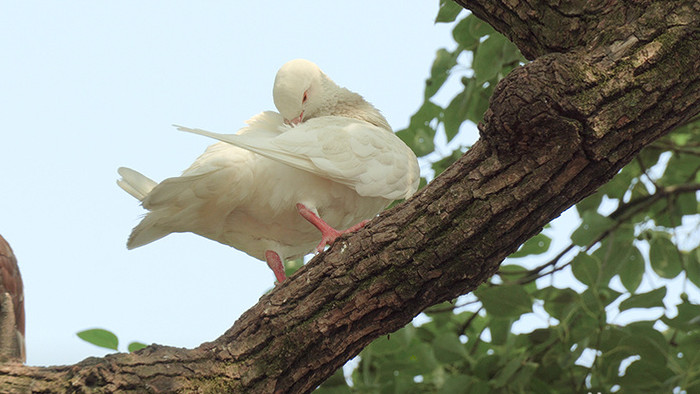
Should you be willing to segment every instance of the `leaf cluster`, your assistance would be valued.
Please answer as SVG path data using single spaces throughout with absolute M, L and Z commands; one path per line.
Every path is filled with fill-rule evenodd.
M 117 335 L 107 329 L 95 328 L 78 332 L 76 335 L 83 340 L 96 346 L 112 350 L 118 351 L 119 341 Z M 148 345 L 134 341 L 129 343 L 127 347 L 128 352 L 134 352 L 146 347 Z
M 498 33 L 489 25 L 470 14 L 455 23 L 453 34 L 457 47 L 452 50 L 442 48 L 438 50 L 430 70 L 430 76 L 425 82 L 424 103 L 411 118 L 408 128 L 397 131 L 397 135 L 420 157 L 429 155 L 436 151 L 436 138 L 443 132 L 447 142 L 452 142 L 460 132 L 462 125 L 466 123 L 476 124 L 481 121 L 489 103 L 489 99 L 497 82 L 525 60 L 516 47 L 502 35 Z M 447 81 L 459 77 L 461 89 L 447 105 L 439 105 L 434 98 Z M 441 159 L 433 161 L 432 168 L 437 176 L 464 153 L 464 147 L 460 147 L 449 152 L 440 152 Z M 451 1 L 443 1 L 436 22 L 451 22 L 456 19 L 462 8 Z
M 322 393 L 474 393 L 647 392 L 700 392 L 700 247 L 698 201 L 700 186 L 700 120 L 696 117 L 643 150 L 635 160 L 622 169 L 616 177 L 574 208 L 581 220 L 565 244 L 553 251 L 551 227 L 528 241 L 502 265 L 498 274 L 470 295 L 428 309 L 412 323 L 389 336 L 378 339 L 360 353 L 359 365 L 346 375 L 341 369 L 316 391 Z M 432 65 L 423 103 L 400 136 L 419 156 L 426 157 L 436 151 L 436 135 L 443 130 L 449 142 L 459 135 L 462 124 L 480 121 L 496 83 L 525 60 L 511 43 L 471 14 L 458 19 L 462 9 L 453 2 L 442 0 L 436 22 L 452 23 L 456 50 L 439 49 Z M 432 99 L 451 76 L 466 70 L 461 89 L 444 108 Z M 432 169 L 438 174 L 463 154 L 461 148 L 432 161 Z

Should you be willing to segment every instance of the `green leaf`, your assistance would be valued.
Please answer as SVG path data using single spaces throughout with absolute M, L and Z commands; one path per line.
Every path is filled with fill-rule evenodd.
M 682 270 L 682 266 L 679 252 L 677 247 L 668 239 L 663 236 L 656 236 L 649 241 L 650 249 L 649 253 L 651 266 L 658 275 L 664 278 L 671 279 L 676 277 Z
M 596 211 L 600 205 L 604 194 L 599 191 L 587 197 L 583 200 L 576 204 L 576 209 L 580 216 L 582 216 L 588 211 Z
M 441 22 L 445 23 L 454 21 L 463 8 L 452 0 L 440 0 L 440 7 L 435 22 L 437 23 Z
M 674 376 L 674 373 L 665 366 L 661 366 L 646 360 L 639 360 L 632 363 L 626 370 L 624 375 L 620 381 L 620 385 L 628 390 L 639 389 L 645 392 L 652 392 L 660 389 L 661 383 Z
M 411 118 L 410 123 L 411 127 L 424 126 L 428 126 L 432 120 L 438 118 L 443 110 L 441 107 L 428 100 L 426 100 L 419 109 Z
M 514 320 L 513 318 L 494 318 L 489 322 L 488 326 L 490 330 L 491 336 L 491 343 L 495 345 L 501 345 L 505 344 L 507 340 L 511 330 L 512 324 Z
M 645 185 L 641 182 L 638 182 L 632 187 L 631 192 L 631 196 L 630 201 L 634 201 L 639 200 L 639 199 L 648 197 L 650 195 L 649 191 Z
M 288 277 L 295 273 L 303 264 L 303 258 L 297 258 L 299 259 L 294 259 L 285 261 L 284 263 L 285 275 Z
M 618 274 L 623 269 L 623 263 L 632 252 L 634 236 L 632 225 L 621 225 L 605 238 L 601 242 L 599 248 L 592 253 L 593 256 L 599 259 L 601 272 L 599 282 L 599 286 L 606 286 L 614 276 Z
M 599 315 L 605 313 L 603 303 L 598 293 L 595 288 L 590 288 L 590 287 L 581 294 L 581 300 L 580 305 L 583 306 L 583 311 L 587 313 L 588 316 L 592 318 L 597 319 Z M 580 323 L 576 321 L 576 325 L 572 324 L 572 329 L 577 329 L 581 327 Z
M 339 368 L 333 375 L 323 382 L 322 387 L 314 391 L 314 393 L 325 394 L 329 394 L 350 393 L 350 391 L 345 380 L 343 369 Z M 346 390 L 341 390 L 344 388 Z
M 608 281 L 619 271 L 621 263 L 631 251 L 635 239 L 634 234 L 634 226 L 630 224 L 620 224 L 605 238 L 601 242 L 600 247 L 593 254 L 600 259 L 604 273 L 603 279 Z
M 479 86 L 478 87 L 475 78 L 467 78 L 463 81 L 468 91 L 469 99 L 469 103 L 466 114 L 467 119 L 477 124 L 483 120 L 483 116 L 489 105 L 489 100 L 492 94 L 494 87 L 492 84 L 487 87 Z
M 685 193 L 677 196 L 676 203 L 678 214 L 682 216 L 687 215 L 692 215 L 698 213 L 698 202 L 695 193 Z
M 452 364 L 456 362 L 466 360 L 468 355 L 464 345 L 460 341 L 456 334 L 449 332 L 445 332 L 436 337 L 432 344 L 435 356 L 438 362 L 446 364 Z
M 472 14 L 464 18 L 468 20 L 469 26 L 468 30 L 470 34 L 475 37 L 482 37 L 487 35 L 496 33 L 494 29 L 487 23 L 481 20 Z
M 658 163 L 660 155 L 661 155 L 662 151 L 653 147 L 649 147 L 643 149 L 638 156 L 638 158 L 643 164 L 645 168 L 650 168 Z M 679 135 L 677 128 L 671 135 L 671 137 Z
M 521 279 L 526 278 L 529 274 L 529 270 L 523 266 L 516 264 L 509 260 L 505 260 L 507 261 L 501 265 L 498 273 L 504 281 L 509 282 L 514 282 Z M 527 293 L 532 293 L 537 290 L 536 281 L 531 281 L 528 283 L 521 285 Z
M 475 376 L 481 380 L 488 381 L 492 378 L 494 374 L 498 372 L 501 367 L 500 363 L 501 359 L 500 353 L 495 353 L 491 354 L 487 354 L 478 359 L 476 364 L 473 368 L 474 377 Z
M 530 362 L 524 361 L 521 366 L 515 375 L 508 384 L 508 386 L 521 388 L 521 390 L 529 386 L 529 383 L 534 373 L 540 365 L 534 362 Z
M 476 381 L 476 379 L 470 376 L 462 374 L 454 374 L 452 375 L 448 375 L 444 383 L 440 389 L 437 393 L 440 394 L 465 394 L 470 393 L 470 389 Z
M 601 215 L 594 211 L 584 211 L 582 215 L 582 223 L 576 231 L 572 234 L 571 239 L 574 244 L 581 246 L 587 246 L 600 236 L 603 232 L 611 227 L 614 223 L 614 221 Z
M 493 392 L 492 388 L 489 384 L 488 382 L 480 380 L 474 380 L 474 384 L 473 382 L 469 387 L 469 394 L 489 394 Z
M 603 287 L 598 289 L 598 298 L 602 303 L 605 308 L 623 294 L 607 287 Z
M 525 313 L 531 312 L 532 308 L 532 301 L 531 297 L 521 286 L 515 285 L 501 285 L 490 287 L 482 287 L 475 291 L 476 295 L 482 303 L 488 314 L 497 317 L 507 317 L 516 318 Z
M 700 246 L 694 250 L 686 254 L 685 255 L 684 263 L 688 279 L 696 286 L 700 288 Z
M 633 161 L 626 166 L 621 170 L 618 173 L 612 180 L 601 187 L 599 191 L 612 199 L 622 199 L 623 197 L 632 186 L 632 181 L 642 173 L 638 163 Z
M 480 86 L 489 81 L 492 86 L 515 67 L 523 58 L 518 49 L 506 38 L 502 34 L 494 33 L 476 47 L 472 66 L 477 86 Z
M 532 343 L 532 344 L 537 345 L 547 342 L 552 336 L 552 328 L 541 328 L 533 330 L 530 334 L 527 334 L 528 337 Z
M 581 299 L 581 295 L 570 289 L 559 289 L 551 286 L 539 290 L 536 295 L 536 298 L 543 300 L 545 302 L 544 307 L 548 314 L 557 319 L 563 321 L 576 309 L 577 309 Z
M 666 294 L 666 290 L 665 286 L 660 288 L 656 289 L 649 292 L 633 295 L 629 298 L 621 302 L 618 310 L 622 311 L 634 308 L 641 308 L 664 307 L 663 300 Z
M 637 247 L 633 247 L 627 255 L 622 261 L 619 273 L 620 279 L 625 289 L 632 293 L 638 288 L 641 283 L 645 270 L 645 266 L 643 257 Z
M 392 361 L 396 368 L 395 369 L 411 377 L 436 368 L 438 364 L 434 357 L 432 345 L 425 343 L 416 343 L 411 346 L 396 354 Z
M 129 352 L 135 352 L 144 348 L 148 346 L 147 345 L 139 342 L 131 342 L 130 344 L 129 342 L 128 348 L 127 348 Z
M 97 346 L 105 348 L 114 350 L 118 350 L 118 339 L 116 335 L 108 330 L 96 328 L 82 331 L 77 333 L 77 336 L 83 340 Z
M 700 157 L 682 153 L 674 153 L 671 157 L 666 168 L 663 176 L 658 181 L 661 185 L 668 186 L 678 184 L 685 183 L 694 178 L 698 168 L 700 167 Z
M 571 264 L 572 271 L 577 280 L 588 286 L 594 286 L 598 283 L 600 271 L 600 261 L 595 257 L 582 252 L 574 257 Z
M 380 337 L 374 340 L 371 345 L 373 352 L 380 355 L 386 355 L 399 352 L 408 347 L 415 333 L 415 327 L 412 325 L 407 325 L 391 335 Z
M 639 321 L 627 325 L 627 332 L 632 334 L 622 339 L 620 346 L 627 346 L 633 349 L 633 353 L 640 355 L 643 359 L 658 365 L 665 365 L 669 349 L 669 344 L 666 338 L 660 332 L 653 328 L 655 321 Z
M 536 375 L 530 379 L 528 388 L 531 393 L 551 394 L 555 394 L 560 391 L 554 388 L 554 385 L 557 384 L 556 380 L 546 382 L 540 379 Z M 539 375 L 543 369 L 547 368 L 541 366 L 536 371 Z M 560 374 L 556 376 L 563 376 Z M 522 392 L 526 392 L 524 389 Z
M 672 319 L 665 316 L 661 317 L 662 321 L 669 326 L 684 331 L 700 331 L 700 305 L 696 305 L 688 302 L 686 298 L 684 302 L 677 306 L 678 312 L 677 316 Z
M 505 366 L 501 369 L 499 371 L 495 378 L 491 381 L 493 385 L 497 388 L 503 387 L 507 385 L 511 378 L 522 365 L 523 360 L 525 356 L 521 355 L 508 361 Z
M 444 113 L 443 122 L 448 143 L 458 134 L 461 125 L 466 118 L 467 111 L 469 107 L 471 92 L 466 91 L 470 88 L 465 87 L 465 90 L 456 95 L 450 103 L 445 109 Z
M 396 135 L 413 150 L 416 155 L 420 157 L 433 152 L 435 148 L 433 140 L 435 135 L 435 130 L 430 125 L 433 120 L 439 117 L 442 111 L 441 107 L 428 100 L 423 103 L 419 110 L 411 117 L 411 121 L 408 128 L 398 131 Z
M 504 58 L 503 53 L 504 47 L 508 41 L 501 34 L 493 34 L 478 45 L 472 64 L 477 85 L 480 85 L 496 77 L 499 73 L 504 63 Z
M 426 85 L 424 93 L 424 99 L 427 100 L 438 92 L 448 77 L 452 68 L 457 64 L 457 58 L 461 51 L 457 50 L 456 52 L 452 53 L 443 48 L 442 48 L 437 51 L 431 70 L 430 78 L 426 81 Z
M 540 233 L 529 240 L 522 245 L 519 250 L 509 256 L 510 258 L 514 258 L 523 257 L 530 255 L 536 255 L 544 253 L 548 251 L 551 243 L 551 238 L 541 233 Z
M 435 130 L 429 127 L 420 127 L 410 131 L 412 131 L 412 139 L 406 142 L 411 148 L 418 157 L 421 157 L 431 153 L 435 150 L 434 140 Z
M 479 43 L 479 37 L 471 34 L 470 29 L 471 21 L 470 17 L 474 17 L 472 15 L 459 21 L 452 31 L 453 39 L 464 48 L 468 50 L 473 50 Z

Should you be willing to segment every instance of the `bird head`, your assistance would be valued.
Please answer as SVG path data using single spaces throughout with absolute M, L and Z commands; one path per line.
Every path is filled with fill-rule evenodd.
M 295 125 L 311 118 L 318 116 L 322 105 L 325 87 L 330 81 L 315 63 L 302 59 L 295 59 L 286 63 L 281 67 L 276 76 L 273 89 L 273 98 L 275 105 L 287 124 Z

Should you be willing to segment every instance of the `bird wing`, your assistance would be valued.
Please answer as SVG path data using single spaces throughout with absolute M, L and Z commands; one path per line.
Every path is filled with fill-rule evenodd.
M 246 183 L 252 181 L 252 175 L 245 169 L 249 167 L 250 153 L 225 143 L 217 143 L 208 147 L 205 152 L 196 159 L 194 163 L 179 176 L 166 179 L 156 186 L 143 200 L 144 207 L 150 210 L 154 210 L 164 205 L 185 207 L 192 203 L 192 200 L 221 200 L 232 203 L 246 197 Z
M 408 197 L 417 190 L 419 179 L 419 169 L 416 156 L 395 134 L 387 130 L 357 119 L 335 116 L 326 116 L 311 119 L 295 127 L 288 127 L 278 123 L 277 131 L 270 133 L 269 124 L 259 128 L 257 122 L 249 122 L 250 126 L 241 130 L 235 135 L 214 133 L 203 130 L 176 126 L 180 130 L 208 136 L 256 153 L 268 158 L 351 187 L 360 195 L 370 197 L 381 197 L 393 200 Z

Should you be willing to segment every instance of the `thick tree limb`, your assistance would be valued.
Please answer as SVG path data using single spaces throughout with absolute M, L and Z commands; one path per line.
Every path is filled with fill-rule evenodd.
M 482 137 L 466 155 L 410 200 L 387 212 L 350 237 L 342 238 L 242 315 L 235 325 L 218 339 L 191 350 L 152 346 L 135 354 L 121 354 L 86 361 L 74 366 L 44 368 L 0 366 L 0 384 L 19 390 L 46 391 L 81 390 L 236 392 L 309 392 L 374 339 L 402 327 L 424 308 L 473 290 L 495 272 L 503 259 L 551 220 L 609 180 L 644 147 L 700 111 L 700 3 L 694 0 L 660 2 L 642 1 L 575 1 L 554 7 L 551 2 L 481 1 L 459 1 L 511 38 L 533 62 L 512 72 L 497 88 L 480 129 Z

